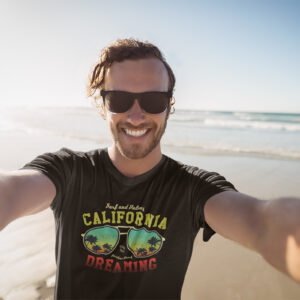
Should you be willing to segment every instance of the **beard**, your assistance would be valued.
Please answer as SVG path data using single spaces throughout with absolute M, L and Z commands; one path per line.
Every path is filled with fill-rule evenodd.
M 154 150 L 159 143 L 165 131 L 167 124 L 167 117 L 164 122 L 159 128 L 155 123 L 146 123 L 141 125 L 137 127 L 132 126 L 130 123 L 119 123 L 115 126 L 109 125 L 112 133 L 114 142 L 118 150 L 121 154 L 123 156 L 130 159 L 140 159 L 145 157 Z M 125 127 L 126 129 L 139 130 L 147 128 L 151 128 L 150 132 L 147 133 L 146 141 L 144 142 L 134 143 L 126 141 L 123 136 L 127 134 L 121 129 Z

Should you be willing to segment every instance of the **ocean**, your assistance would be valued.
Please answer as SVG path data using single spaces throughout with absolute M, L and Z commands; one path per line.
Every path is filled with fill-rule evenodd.
M 300 113 L 239 112 L 235 111 L 215 111 L 177 110 L 170 116 L 165 134 L 162 140 L 162 147 L 173 152 L 181 152 L 187 154 L 196 154 L 241 155 L 270 158 L 300 160 Z M 95 148 L 111 145 L 111 137 L 106 123 L 93 107 L 34 107 L 0 109 L 0 132 L 21 132 L 31 135 L 53 136 L 88 141 L 95 144 Z

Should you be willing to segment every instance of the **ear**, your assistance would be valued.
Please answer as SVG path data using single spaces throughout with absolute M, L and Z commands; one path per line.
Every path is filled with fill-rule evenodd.
M 174 113 L 175 111 L 174 105 L 175 103 L 175 99 L 176 98 L 172 97 L 170 102 L 169 105 L 167 113 L 167 120 L 169 117 L 169 115 Z

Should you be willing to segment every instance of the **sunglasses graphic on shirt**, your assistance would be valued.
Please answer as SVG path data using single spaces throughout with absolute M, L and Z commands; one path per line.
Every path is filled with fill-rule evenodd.
M 85 233 L 81 235 L 83 239 L 83 243 L 86 249 L 91 252 L 98 255 L 101 254 L 107 255 L 111 253 L 115 250 L 119 243 L 121 235 L 127 235 L 127 247 L 133 255 L 137 258 L 145 258 L 153 255 L 157 253 L 161 250 L 163 242 L 165 241 L 165 238 L 155 231 L 148 231 L 146 228 L 136 229 L 130 226 L 122 226 L 114 227 L 109 225 L 107 226 L 95 227 L 86 231 Z M 126 232 L 120 232 L 119 228 L 123 228 L 130 229 Z

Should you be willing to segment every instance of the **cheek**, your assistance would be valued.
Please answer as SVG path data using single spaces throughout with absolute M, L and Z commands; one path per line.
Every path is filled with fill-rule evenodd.
M 117 132 L 117 126 L 119 123 L 119 122 L 118 118 L 117 118 L 110 114 L 107 114 L 106 122 L 111 133 Z
M 108 113 L 107 116 L 107 120 L 110 126 L 111 127 L 115 127 L 121 120 L 120 116 L 118 114 L 114 114 Z
M 163 113 L 156 116 L 154 116 L 153 121 L 158 124 L 162 124 L 166 121 L 167 117 L 167 111 L 163 112 Z

